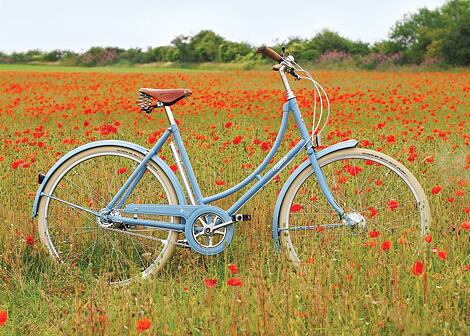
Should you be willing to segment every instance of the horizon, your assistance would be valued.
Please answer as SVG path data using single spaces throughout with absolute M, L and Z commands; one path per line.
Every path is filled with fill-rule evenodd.
M 174 38 L 180 35 L 193 36 L 202 30 L 211 30 L 227 40 L 237 42 L 246 42 L 254 46 L 264 44 L 271 45 L 281 43 L 293 37 L 309 39 L 322 30 L 329 29 L 348 39 L 373 44 L 387 38 L 392 26 L 406 14 L 415 12 L 420 8 L 426 7 L 432 9 L 442 6 L 446 1 L 442 0 L 397 0 L 393 3 L 368 0 L 357 0 L 354 5 L 345 9 L 345 1 L 333 0 L 327 3 L 299 0 L 297 8 L 305 8 L 301 12 L 297 12 L 290 18 L 272 1 L 263 1 L 252 3 L 246 0 L 241 0 L 236 3 L 223 1 L 207 0 L 196 3 L 186 0 L 170 5 L 163 3 L 146 2 L 138 7 L 128 0 L 107 0 L 97 3 L 87 0 L 65 6 L 59 0 L 49 0 L 27 4 L 8 2 L 0 0 L 0 31 L 13 33 L 0 34 L 0 51 L 8 53 L 36 50 L 44 51 L 61 50 L 69 50 L 80 53 L 84 52 L 92 47 L 140 48 L 144 50 L 150 47 L 169 45 Z M 277 24 L 285 19 L 286 25 Z M 316 11 L 322 15 L 308 14 Z M 69 16 L 70 11 L 74 13 L 73 17 Z M 251 31 L 257 31 L 256 37 Z M 158 16 L 162 11 L 166 14 Z M 262 25 L 266 29 L 258 29 Z M 249 6 L 252 10 L 246 11 Z M 211 12 L 207 13 L 209 7 Z

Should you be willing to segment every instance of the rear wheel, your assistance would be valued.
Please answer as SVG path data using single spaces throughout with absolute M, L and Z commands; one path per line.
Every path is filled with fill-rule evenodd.
M 279 225 L 279 236 L 282 248 L 287 258 L 297 265 L 312 259 L 318 258 L 320 254 L 326 255 L 345 248 L 359 239 L 367 244 L 370 237 L 380 236 L 380 241 L 394 243 L 419 242 L 421 237 L 429 230 L 431 218 L 428 202 L 421 186 L 408 169 L 392 158 L 384 154 L 370 150 L 354 148 L 333 153 L 321 158 L 319 163 L 335 199 L 347 214 L 349 224 L 344 220 L 340 220 L 338 215 L 327 202 L 321 191 L 311 165 L 307 166 L 297 177 L 290 186 L 281 205 Z
M 114 196 L 143 158 L 143 154 L 127 148 L 115 146 L 104 146 L 87 150 L 72 157 L 62 164 L 51 177 L 44 189 L 44 193 L 52 197 L 42 196 L 39 207 L 39 231 L 42 242 L 46 245 L 52 256 L 61 262 L 90 273 L 97 278 L 102 278 L 112 284 L 126 284 L 133 278 L 146 277 L 161 268 L 171 255 L 174 249 L 177 233 L 173 231 L 140 226 L 130 226 L 117 223 L 108 223 L 100 221 L 99 217 L 65 203 L 67 202 L 99 213 Z M 139 203 L 177 204 L 178 201 L 174 187 L 165 173 L 158 165 L 150 161 L 139 183 L 125 203 Z M 139 218 L 169 221 L 176 221 L 171 218 L 144 218 L 140 215 Z M 116 216 L 124 216 L 120 209 L 114 209 L 112 214 Z

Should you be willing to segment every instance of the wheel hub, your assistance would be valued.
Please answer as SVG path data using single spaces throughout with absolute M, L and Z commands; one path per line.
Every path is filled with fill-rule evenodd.
M 105 228 L 110 228 L 114 227 L 115 223 L 111 221 L 108 221 L 106 217 L 105 216 L 107 215 L 113 216 L 120 217 L 121 215 L 119 210 L 113 209 L 108 215 L 107 213 L 106 209 L 102 209 L 100 212 L 100 216 L 98 217 L 97 218 L 97 222 L 100 227 Z
M 353 228 L 357 228 L 362 230 L 366 230 L 367 228 L 367 223 L 365 217 L 361 214 L 357 212 L 352 212 L 345 214 L 345 217 L 344 222 L 349 226 Z

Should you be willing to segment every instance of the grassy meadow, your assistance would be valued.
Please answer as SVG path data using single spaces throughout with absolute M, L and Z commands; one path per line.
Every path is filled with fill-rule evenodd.
M 252 221 L 236 224 L 233 243 L 220 255 L 207 258 L 179 247 L 162 271 L 146 280 L 123 287 L 111 286 L 67 265 L 55 263 L 39 240 L 37 220 L 30 217 L 36 191 L 38 172 L 46 172 L 62 155 L 82 144 L 99 139 L 120 139 L 149 147 L 168 125 L 161 108 L 145 115 L 137 106 L 137 90 L 142 87 L 192 89 L 193 95 L 177 103 L 173 109 L 203 193 L 209 196 L 234 185 L 253 170 L 264 158 L 278 131 L 284 95 L 278 75 L 270 71 L 214 71 L 162 69 L 87 69 L 32 66 L 0 66 L 0 244 L 0 335 L 307 335 L 328 334 L 376 335 L 418 334 L 461 335 L 468 333 L 470 321 L 470 188 L 470 73 L 325 71 L 313 72 L 314 78 L 325 86 L 332 104 L 332 115 L 322 137 L 325 146 L 347 139 L 358 139 L 362 147 L 379 150 L 399 160 L 411 170 L 423 187 L 430 202 L 432 215 L 431 235 L 420 241 L 391 241 L 391 247 L 384 250 L 382 237 L 355 236 L 349 245 L 336 251 L 334 257 L 325 257 L 319 245 L 317 258 L 296 271 L 274 247 L 272 240 L 272 215 L 277 195 L 291 170 L 301 162 L 301 157 L 253 198 L 241 211 L 252 215 Z M 312 97 L 307 87 L 301 82 L 293 85 L 306 121 L 310 125 Z M 278 160 L 300 138 L 291 119 Z M 236 198 L 231 197 L 215 204 L 226 209 Z M 166 148 L 161 154 L 172 165 L 170 150 Z M 416 262 L 422 262 L 423 270 L 416 272 Z

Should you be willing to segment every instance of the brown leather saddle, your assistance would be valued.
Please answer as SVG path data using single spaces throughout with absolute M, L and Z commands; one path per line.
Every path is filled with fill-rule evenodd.
M 180 100 L 191 95 L 192 94 L 191 90 L 187 89 L 161 89 L 145 88 L 141 88 L 139 91 L 148 95 L 154 98 L 165 106 L 170 106 L 174 104 Z

